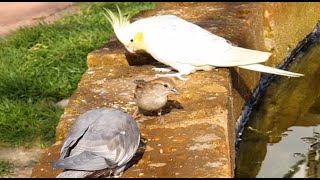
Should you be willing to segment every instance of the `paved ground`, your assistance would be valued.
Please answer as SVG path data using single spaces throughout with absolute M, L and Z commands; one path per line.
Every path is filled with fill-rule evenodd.
M 13 172 L 3 177 L 6 178 L 26 178 L 30 177 L 33 168 L 38 162 L 39 158 L 39 154 L 41 154 L 41 148 L 36 148 L 38 147 L 32 148 L 23 148 L 19 147 L 13 148 L 5 148 L 1 147 L 0 150 L 0 159 L 10 160 L 9 161 L 14 164 L 14 167 Z
M 37 19 L 45 17 L 51 20 L 62 16 L 58 15 L 57 17 L 56 12 L 69 10 L 73 2 L 0 2 L 0 36 L 4 35 L 11 31 L 16 29 L 21 26 L 32 25 L 36 23 Z

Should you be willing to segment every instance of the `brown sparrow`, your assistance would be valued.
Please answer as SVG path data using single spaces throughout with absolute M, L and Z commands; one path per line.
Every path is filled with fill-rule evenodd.
M 168 95 L 171 94 L 179 94 L 179 92 L 175 86 L 176 86 L 174 82 L 170 79 L 165 77 L 161 77 L 150 81 L 140 80 L 136 80 L 134 81 L 137 85 L 135 90 L 134 97 L 136 101 L 138 107 L 134 113 L 133 116 L 134 118 L 138 117 L 139 111 L 139 110 L 150 111 L 157 111 L 159 116 L 160 116 L 160 123 L 164 125 L 164 119 L 165 118 L 161 117 L 162 109 L 166 104 L 168 100 Z

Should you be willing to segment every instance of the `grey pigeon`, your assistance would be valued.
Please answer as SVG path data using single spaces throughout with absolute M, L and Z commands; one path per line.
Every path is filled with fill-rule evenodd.
M 57 178 L 79 178 L 88 176 L 96 171 L 105 169 L 115 176 L 121 176 L 126 167 L 127 163 L 131 160 L 137 151 L 140 141 L 140 130 L 137 122 L 128 114 L 120 110 L 111 108 L 100 108 L 98 109 L 90 110 L 79 116 L 65 140 L 60 153 L 60 159 L 52 162 L 52 166 L 55 168 L 65 168 L 64 172 L 58 175 Z

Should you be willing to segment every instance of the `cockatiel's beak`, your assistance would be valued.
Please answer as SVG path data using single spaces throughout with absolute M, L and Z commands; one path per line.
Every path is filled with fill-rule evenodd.
M 132 46 L 126 46 L 126 49 L 131 53 L 135 53 L 135 48 Z

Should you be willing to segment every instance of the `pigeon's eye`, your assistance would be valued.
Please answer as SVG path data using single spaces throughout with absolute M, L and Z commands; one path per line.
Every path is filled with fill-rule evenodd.
M 167 84 L 163 84 L 165 85 L 163 86 L 167 88 L 169 86 Z
M 130 38 L 130 42 L 133 42 L 135 40 L 131 39 Z

